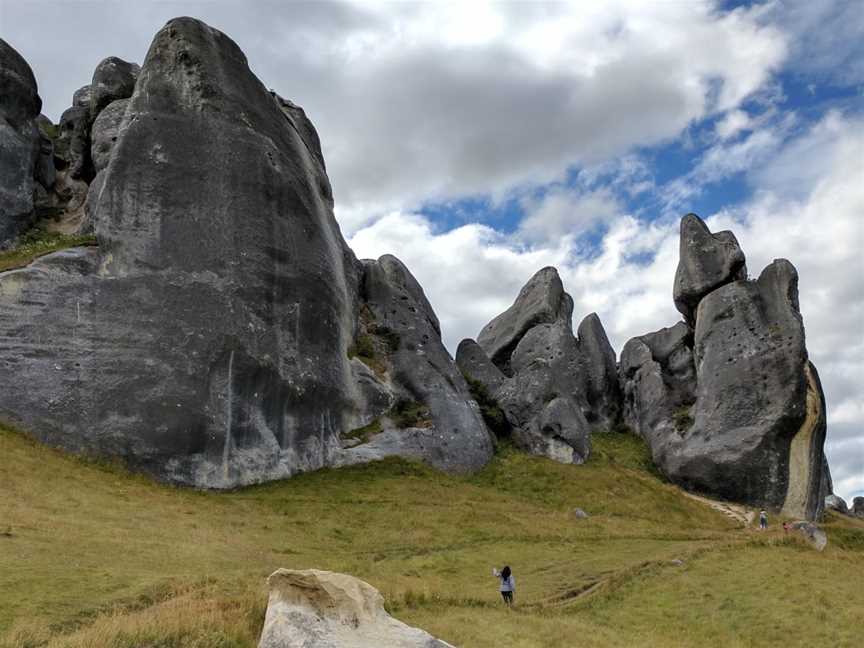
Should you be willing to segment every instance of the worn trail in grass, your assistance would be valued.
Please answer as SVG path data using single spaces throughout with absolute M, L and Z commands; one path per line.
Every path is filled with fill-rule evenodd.
M 687 497 L 653 473 L 640 440 L 622 434 L 596 436 L 593 459 L 583 466 L 566 466 L 504 449 L 484 471 L 471 477 L 450 477 L 416 464 L 397 460 L 317 473 L 230 493 L 205 493 L 164 487 L 115 467 L 78 460 L 35 444 L 16 432 L 0 430 L 0 621 L 0 645 L 104 646 L 255 646 L 266 602 L 265 577 L 278 567 L 327 569 L 351 573 L 379 587 L 395 615 L 458 645 L 471 646 L 524 646 L 711 645 L 768 645 L 776 633 L 754 636 L 768 611 L 799 638 L 841 645 L 852 635 L 843 629 L 864 601 L 857 585 L 864 557 L 864 525 L 838 520 L 828 526 L 832 544 L 820 555 L 778 535 L 763 536 Z M 491 566 L 512 565 L 518 583 L 517 610 L 501 609 Z M 830 619 L 804 624 L 799 599 L 782 595 L 786 591 L 805 591 L 832 604 Z M 592 517 L 579 521 L 571 513 L 578 505 Z

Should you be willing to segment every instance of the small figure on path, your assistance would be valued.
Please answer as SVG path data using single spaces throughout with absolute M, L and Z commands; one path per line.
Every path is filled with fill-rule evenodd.
M 767 529 L 768 523 L 767 513 L 765 510 L 761 510 L 759 518 L 760 530 L 764 530 Z
M 493 566 L 493 575 L 500 579 L 500 592 L 504 601 L 508 606 L 512 606 L 513 602 L 513 596 L 515 589 L 515 580 L 509 566 L 505 566 L 500 572 L 495 568 Z

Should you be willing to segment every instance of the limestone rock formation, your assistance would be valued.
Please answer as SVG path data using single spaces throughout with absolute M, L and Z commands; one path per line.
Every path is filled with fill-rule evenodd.
M 0 246 L 6 245 L 30 224 L 34 215 L 35 175 L 40 154 L 40 139 L 36 121 L 41 111 L 41 100 L 38 94 L 36 81 L 30 67 L 20 54 L 4 40 L 0 38 Z
M 704 222 L 694 214 L 688 214 L 682 219 L 680 227 L 680 241 L 679 262 L 675 278 L 673 296 L 676 307 L 691 325 L 694 321 L 696 309 L 700 300 L 713 290 L 729 282 L 746 279 L 747 275 L 745 257 L 733 233 L 728 231 L 712 234 Z
M 502 409 L 511 428 L 514 441 L 524 450 L 566 463 L 583 463 L 590 453 L 590 435 L 592 431 L 608 430 L 616 424 L 620 416 L 620 390 L 614 352 L 597 315 L 592 313 L 580 323 L 577 339 L 572 330 L 573 300 L 564 290 L 555 268 L 542 268 L 522 289 L 513 305 L 482 329 L 476 343 L 471 339 L 460 342 L 456 360 L 463 374 L 482 385 Z
M 864 496 L 858 496 L 852 499 L 852 504 L 850 510 L 851 514 L 857 517 L 864 517 Z
M 167 482 L 218 489 L 289 476 L 299 471 L 397 455 L 421 458 L 441 468 L 460 472 L 481 467 L 492 455 L 492 443 L 464 381 L 441 343 L 438 321 L 416 280 L 395 257 L 360 263 L 346 245 L 333 216 L 332 195 L 315 130 L 300 108 L 276 100 L 250 71 L 243 53 L 228 37 L 195 19 L 173 19 L 156 35 L 129 99 L 117 98 L 131 88 L 134 65 L 100 64 L 90 90 L 90 113 L 97 120 L 69 142 L 91 142 L 98 173 L 90 186 L 87 208 L 100 243 L 99 248 L 73 249 L 44 257 L 23 269 L 0 274 L 0 334 L 7 342 L 0 351 L 0 414 L 43 441 L 77 452 L 117 456 Z M 384 346 L 376 360 L 356 351 L 357 341 L 369 332 Z M 74 180 L 62 169 L 57 184 L 62 188 Z
M 833 511 L 845 515 L 850 515 L 851 513 L 844 499 L 834 494 L 826 496 L 824 503 L 824 507 L 826 511 Z
M 375 394 L 375 399 L 365 401 L 366 420 L 361 421 L 366 429 L 360 433 L 362 443 L 350 446 L 337 455 L 334 463 L 339 464 L 370 460 L 392 455 L 420 458 L 439 468 L 454 472 L 464 472 L 479 469 L 491 458 L 493 446 L 476 405 L 471 399 L 467 385 L 441 342 L 439 322 L 420 285 L 403 264 L 390 254 L 375 261 L 363 261 L 359 297 L 361 315 L 354 349 L 360 347 L 359 358 L 369 363 L 374 372 L 362 376 L 363 392 Z
M 136 80 L 141 68 L 136 64 L 125 61 L 117 57 L 108 57 L 100 62 L 95 69 L 89 89 L 89 109 L 91 117 L 91 122 L 97 118 L 103 109 L 116 100 L 131 97 L 135 89 Z
M 572 299 L 565 292 L 556 268 L 546 267 L 537 272 L 521 290 L 513 305 L 486 325 L 478 335 L 477 342 L 492 362 L 506 374 L 510 375 L 509 359 L 520 340 L 535 324 L 552 323 L 559 320 L 569 322 L 572 315 L 573 306 Z
M 628 341 L 622 354 L 620 370 L 625 397 L 625 419 L 648 441 L 656 464 L 669 477 L 686 488 L 812 520 L 818 517 L 824 504 L 824 443 L 826 428 L 825 405 L 818 374 L 808 358 L 797 294 L 797 272 L 788 260 L 775 260 L 755 281 L 739 277 L 745 262 L 732 234 L 711 235 L 698 218 L 690 214 L 682 221 L 682 259 L 676 283 L 676 295 L 688 295 L 687 307 L 694 318 L 695 330 L 683 322 L 672 328 Z M 679 292 L 678 284 L 702 288 Z
M 390 616 L 384 609 L 383 598 L 375 588 L 361 580 L 344 574 L 317 570 L 297 570 L 279 569 L 268 577 L 270 594 L 259 648 L 313 647 L 320 648 L 453 648 L 450 645 L 417 628 L 409 626 Z

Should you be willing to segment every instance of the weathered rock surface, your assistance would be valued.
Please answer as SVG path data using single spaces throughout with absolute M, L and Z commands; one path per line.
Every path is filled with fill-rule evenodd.
M 653 449 L 664 439 L 682 431 L 692 423 L 690 410 L 696 399 L 696 373 L 693 358 L 693 332 L 683 321 L 674 326 L 635 338 L 627 342 L 622 351 L 619 371 L 623 395 L 623 414 L 624 422 L 648 441 Z
M 34 178 L 40 153 L 40 139 L 36 121 L 41 111 L 41 100 L 38 94 L 36 82 L 30 67 L 20 54 L 4 40 L 0 38 L 0 246 L 7 244 L 30 224 L 34 215 Z
M 463 379 L 441 343 L 439 323 L 420 286 L 394 256 L 360 263 L 346 245 L 332 215 L 332 194 L 314 128 L 299 107 L 275 99 L 249 70 L 244 55 L 227 36 L 194 19 L 172 19 L 155 37 L 131 96 L 104 105 L 91 132 L 85 125 L 68 145 L 92 141 L 99 171 L 90 186 L 86 207 L 101 244 L 98 248 L 74 249 L 43 257 L 26 268 L 0 275 L 0 417 L 17 423 L 42 441 L 77 452 L 117 456 L 165 481 L 220 489 L 289 476 L 300 471 L 397 455 L 420 458 L 450 471 L 479 469 L 492 455 L 492 443 Z M 91 88 L 91 108 L 129 89 L 135 66 L 100 65 Z M 348 355 L 360 328 L 361 310 L 393 346 L 379 364 Z M 64 168 L 58 175 L 58 191 L 72 191 L 80 209 L 88 186 Z M 86 108 L 74 106 L 63 124 L 71 132 L 87 121 Z M 356 426 L 373 425 L 368 434 L 345 438 Z
M 833 511 L 845 515 L 849 515 L 851 514 L 848 506 L 844 499 L 836 495 L 832 494 L 825 497 L 824 507 L 826 511 Z
M 392 455 L 419 458 L 438 468 L 452 472 L 464 472 L 479 469 L 492 457 L 493 445 L 476 405 L 471 399 L 467 385 L 443 345 L 438 320 L 420 285 L 403 264 L 390 254 L 375 261 L 363 261 L 360 297 L 366 316 L 363 335 L 368 339 L 378 337 L 383 343 L 370 342 L 375 348 L 376 364 L 382 371 L 376 381 L 380 389 L 391 395 L 386 401 L 391 407 L 399 403 L 404 412 L 387 413 L 367 403 L 364 409 L 377 419 L 382 431 L 372 435 L 361 444 L 345 449 L 334 461 L 338 464 L 366 461 Z
M 473 339 L 463 339 L 458 346 L 456 356 L 456 362 L 462 373 L 483 384 L 490 393 L 495 393 L 508 378 L 490 361 L 481 347 Z
M 129 101 L 128 99 L 119 99 L 105 107 L 93 123 L 90 134 L 91 144 L 91 158 L 94 169 L 97 174 L 107 167 L 115 144 L 119 136 L 121 126 Z
M 757 280 L 742 279 L 744 257 L 730 232 L 712 235 L 698 218 L 689 214 L 682 220 L 682 261 L 676 281 L 676 298 L 682 295 L 695 322 L 695 332 L 683 322 L 672 328 L 628 341 L 622 354 L 620 370 L 625 397 L 625 420 L 649 442 L 656 465 L 669 477 L 686 488 L 812 520 L 820 515 L 828 482 L 823 448 L 826 429 L 825 402 L 818 376 L 807 355 L 797 293 L 797 272 L 787 260 L 777 260 L 766 268 Z
M 582 320 L 577 330 L 581 362 L 580 372 L 584 380 L 584 391 L 587 402 L 585 413 L 589 424 L 596 429 L 607 430 L 615 425 L 620 418 L 622 397 L 618 375 L 616 357 L 602 324 L 596 313 L 591 313 Z
M 61 169 L 65 169 L 69 176 L 74 179 L 88 180 L 90 135 L 90 117 L 89 106 L 72 106 L 63 112 L 60 119 L 57 138 L 54 143 L 54 155 L 60 161 Z
M 472 339 L 460 342 L 456 360 L 462 372 L 481 383 L 504 412 L 514 441 L 521 449 L 567 463 L 583 463 L 590 455 L 590 436 L 593 431 L 607 431 L 618 423 L 621 411 L 621 395 L 614 353 L 597 314 L 590 314 L 580 323 L 578 340 L 573 334 L 571 321 L 573 300 L 565 291 L 555 268 L 543 268 L 527 283 L 512 306 L 483 329 L 476 344 Z M 492 360 L 485 351 L 492 351 Z
M 685 317 L 689 324 L 694 322 L 696 308 L 703 297 L 720 286 L 733 281 L 746 279 L 747 272 L 744 254 L 732 232 L 725 231 L 712 234 L 705 223 L 696 214 L 688 214 L 682 219 L 680 227 L 680 256 L 675 278 L 673 296 L 676 307 Z
M 72 106 L 77 107 L 85 107 L 89 109 L 91 98 L 91 86 L 88 84 L 76 90 L 73 94 Z
M 572 316 L 573 304 L 572 300 L 565 292 L 556 268 L 546 267 L 537 272 L 521 290 L 513 305 L 486 325 L 478 335 L 477 342 L 492 362 L 506 374 L 510 376 L 509 358 L 521 339 L 533 326 L 543 323 L 550 323 L 560 320 L 569 322 Z
M 0 335 L 5 341 L 0 360 L 5 368 L 0 413 L 49 443 L 82 452 L 117 455 L 167 481 L 210 487 L 229 487 L 321 467 L 340 449 L 339 434 L 350 412 L 352 388 L 346 350 L 352 333 L 354 298 L 343 264 L 347 251 L 321 187 L 328 182 L 322 169 L 260 82 L 251 74 L 241 51 L 228 37 L 191 18 L 170 21 L 154 38 L 129 107 L 137 116 L 116 143 L 94 211 L 101 247 L 47 256 L 23 270 L 0 275 Z
M 375 588 L 361 580 L 344 574 L 315 570 L 297 570 L 279 569 L 268 578 L 270 590 L 268 605 L 259 648 L 288 648 L 292 647 L 327 648 L 441 648 L 453 647 L 422 630 L 407 625 L 390 616 L 384 609 L 383 598 Z
M 108 57 L 100 62 L 94 71 L 91 83 L 89 87 L 89 108 L 91 120 L 95 120 L 104 108 L 114 101 L 131 97 L 134 91 L 136 80 L 140 72 L 140 68 L 137 64 L 128 62 L 116 57 Z
M 851 514 L 857 517 L 864 517 L 864 497 L 858 496 L 852 499 L 852 505 L 850 509 Z

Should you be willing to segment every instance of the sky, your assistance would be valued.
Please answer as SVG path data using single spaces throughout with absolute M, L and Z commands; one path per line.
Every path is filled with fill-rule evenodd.
M 671 291 L 678 256 L 678 223 L 683 213 L 696 212 L 714 229 L 733 229 L 745 252 L 751 277 L 776 258 L 787 258 L 796 266 L 809 353 L 821 376 L 828 404 L 827 451 L 836 493 L 848 500 L 864 493 L 864 43 L 864 4 L 859 0 L 770 0 L 763 2 L 642 1 L 485 3 L 281 2 L 108 2 L 0 0 L 0 34 L 28 60 L 34 71 L 46 113 L 55 123 L 101 59 L 111 55 L 141 63 L 154 33 L 172 16 L 195 16 L 230 35 L 246 53 L 251 68 L 267 86 L 304 107 L 320 133 L 342 231 L 360 258 L 392 253 L 402 259 L 421 282 L 442 323 L 444 341 L 450 350 L 511 304 L 521 286 L 541 267 L 554 264 L 575 301 L 575 321 L 597 311 L 617 352 L 628 339 L 678 322 Z

